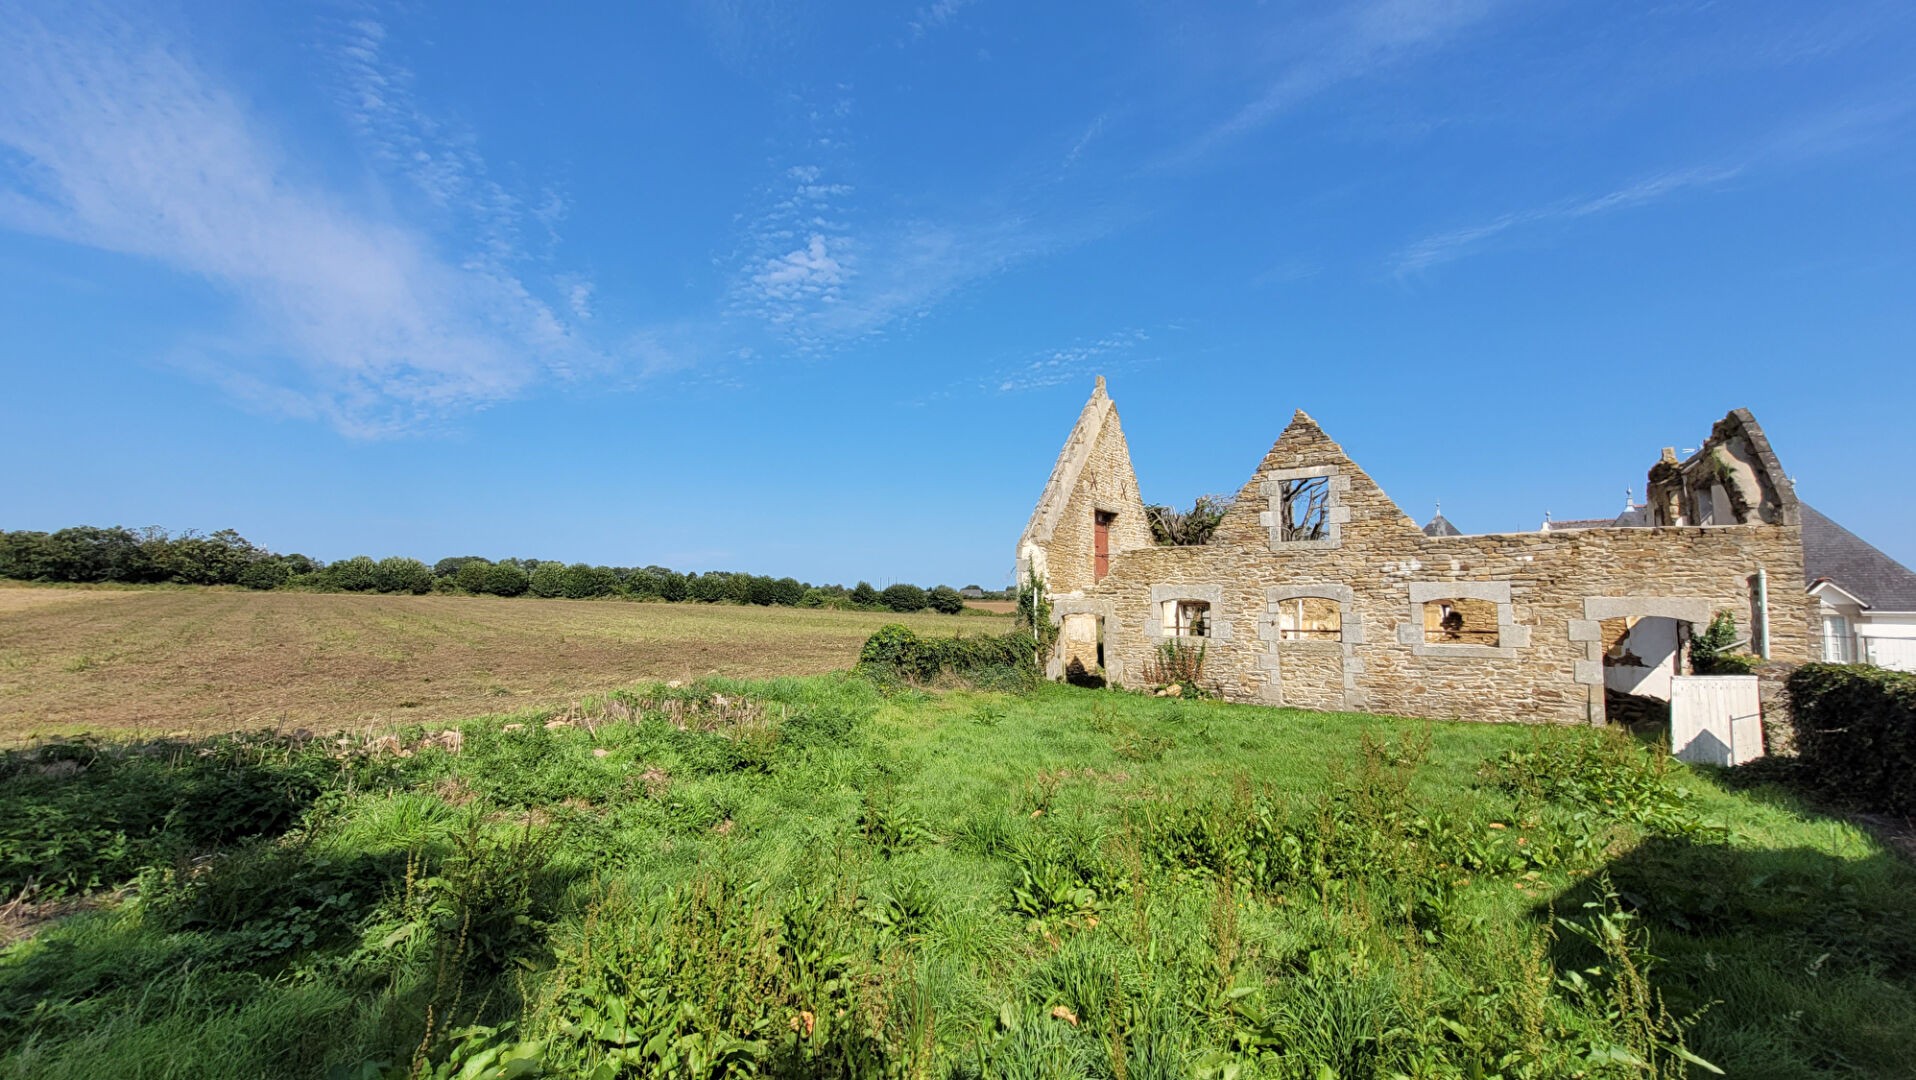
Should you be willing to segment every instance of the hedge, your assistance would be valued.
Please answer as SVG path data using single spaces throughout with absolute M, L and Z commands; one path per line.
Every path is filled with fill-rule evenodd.
M 1826 795 L 1871 810 L 1916 817 L 1916 675 L 1869 666 L 1815 663 L 1804 665 L 1789 676 L 1787 683 L 1801 767 L 1810 783 Z
M 1002 635 L 970 637 L 920 637 L 907 627 L 891 623 L 876 631 L 861 648 L 858 670 L 881 679 L 900 679 L 913 683 L 928 683 L 943 677 L 995 688 L 1008 688 L 1033 681 L 1037 672 L 1033 643 L 1028 634 L 1016 632 Z

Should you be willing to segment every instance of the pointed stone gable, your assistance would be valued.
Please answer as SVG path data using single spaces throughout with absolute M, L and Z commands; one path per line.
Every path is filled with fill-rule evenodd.
M 1051 540 L 1071 493 L 1097 441 L 1108 416 L 1115 423 L 1115 406 L 1109 397 L 1103 376 L 1098 376 L 1093 393 L 1083 408 L 1061 451 L 1039 500 L 1019 542 L 1020 552 L 1030 543 L 1044 544 Z
M 1299 409 L 1239 494 L 1236 503 L 1219 527 L 1217 538 L 1240 544 L 1269 543 L 1277 509 L 1273 487 L 1281 481 L 1319 474 L 1331 478 L 1336 530 L 1341 535 L 1346 528 L 1418 531 L 1416 525 L 1307 413 Z
M 1031 569 L 1037 569 L 1055 593 L 1080 589 L 1094 583 L 1093 518 L 1098 511 L 1114 515 L 1110 531 L 1110 554 L 1151 545 L 1150 533 L 1128 449 L 1115 406 L 1100 375 L 1065 444 L 1016 549 L 1019 580 Z

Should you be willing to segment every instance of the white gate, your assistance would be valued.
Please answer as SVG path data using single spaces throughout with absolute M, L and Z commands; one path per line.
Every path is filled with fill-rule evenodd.
M 1674 756 L 1687 762 L 1720 765 L 1739 765 L 1763 756 L 1761 713 L 1757 676 L 1677 676 L 1672 679 L 1671 712 L 1671 743 Z

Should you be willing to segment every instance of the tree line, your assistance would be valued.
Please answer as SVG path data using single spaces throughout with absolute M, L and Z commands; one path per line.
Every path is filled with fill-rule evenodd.
M 439 593 L 581 599 L 609 597 L 645 600 L 823 608 L 960 613 L 966 602 L 958 590 L 944 584 L 930 588 L 900 583 L 879 589 L 862 580 L 852 587 L 725 571 L 683 573 L 662 566 L 614 567 L 525 558 L 448 557 L 430 565 L 414 558 L 357 556 L 329 563 L 300 554 L 278 554 L 251 543 L 235 531 L 168 533 L 165 529 L 79 526 L 51 532 L 0 530 L 0 577 L 37 582 L 232 585 L 261 590 L 278 589 L 409 594 Z

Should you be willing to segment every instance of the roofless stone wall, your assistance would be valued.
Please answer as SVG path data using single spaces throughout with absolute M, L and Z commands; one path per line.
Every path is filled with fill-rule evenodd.
M 1299 413 L 1259 467 L 1208 546 L 1158 547 L 1129 534 L 1102 581 L 1094 582 L 1087 535 L 1097 508 L 1142 512 L 1122 435 L 1098 439 L 1098 463 L 1081 472 L 1117 489 L 1071 491 L 1046 542 L 1027 530 L 1026 543 L 1049 578 L 1056 615 L 1077 622 L 1075 658 L 1089 657 L 1085 620 L 1100 619 L 1106 677 L 1118 685 L 1139 686 L 1167 633 L 1166 604 L 1182 599 L 1209 604 L 1206 649 L 1206 675 L 1228 699 L 1320 709 L 1353 709 L 1422 716 L 1514 721 L 1599 722 L 1603 719 L 1602 619 L 1633 615 L 1669 617 L 1701 625 L 1719 610 L 1731 611 L 1746 634 L 1754 623 L 1752 578 L 1760 568 L 1769 574 L 1771 655 L 1782 660 L 1807 659 L 1813 638 L 1814 604 L 1794 584 L 1803 580 L 1800 525 L 1794 512 L 1775 516 L 1789 522 L 1427 537 L 1309 416 Z M 1286 539 L 1286 484 L 1321 480 L 1325 497 L 1318 529 L 1307 539 Z M 1283 602 L 1317 596 L 1335 604 L 1342 623 L 1336 636 L 1287 629 Z M 1429 630 L 1453 599 L 1480 621 L 1452 638 Z M 1496 634 L 1478 630 L 1494 608 Z

